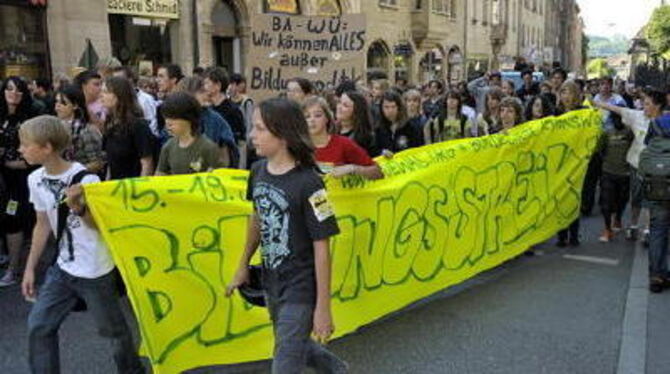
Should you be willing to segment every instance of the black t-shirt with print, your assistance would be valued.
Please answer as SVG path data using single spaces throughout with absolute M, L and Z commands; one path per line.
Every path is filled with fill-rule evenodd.
M 261 245 L 261 256 L 263 260 L 263 283 L 269 297 L 280 302 L 311 304 L 316 303 L 316 282 L 313 241 L 326 239 L 339 233 L 334 213 L 327 199 L 323 182 L 313 169 L 298 166 L 283 175 L 272 175 L 267 170 L 267 160 L 262 160 L 255 163 L 252 167 L 247 186 L 247 199 L 252 202 L 260 223 Z

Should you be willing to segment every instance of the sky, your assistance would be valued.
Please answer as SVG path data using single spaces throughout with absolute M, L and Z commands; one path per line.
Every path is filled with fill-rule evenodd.
M 581 10 L 581 14 L 585 24 L 587 35 L 593 35 L 610 37 L 617 34 L 621 34 L 628 38 L 633 37 L 648 20 L 654 8 L 660 4 L 662 0 L 577 0 Z

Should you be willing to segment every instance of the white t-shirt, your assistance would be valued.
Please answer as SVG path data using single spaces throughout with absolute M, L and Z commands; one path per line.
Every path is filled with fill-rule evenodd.
M 155 99 L 150 95 L 141 90 L 137 90 L 137 100 L 144 113 L 144 118 L 148 123 L 150 129 L 155 136 L 159 135 L 157 120 L 157 103 Z
M 477 119 L 477 114 L 474 108 L 470 107 L 466 105 L 462 105 L 461 113 L 466 116 L 467 116 L 469 121 L 473 123 L 475 123 Z
M 70 230 L 72 234 L 74 260 L 70 260 L 68 241 L 68 235 L 64 232 L 60 245 L 57 263 L 62 270 L 76 277 L 92 279 L 108 274 L 115 266 L 108 250 L 97 231 L 88 226 L 76 215 L 71 213 L 68 217 L 66 230 Z M 86 169 L 80 164 L 75 162 L 67 171 L 59 175 L 51 175 L 47 174 L 44 166 L 29 174 L 28 181 L 30 193 L 30 200 L 37 212 L 46 212 L 53 234 L 56 235 L 58 224 L 58 202 L 63 200 L 67 188 L 70 184 L 72 177 L 80 171 Z M 82 184 L 95 183 L 100 181 L 96 175 L 87 175 L 82 179 Z
M 648 131 L 650 120 L 647 116 L 645 116 L 643 111 L 628 109 L 622 109 L 622 122 L 629 127 L 634 132 L 635 137 L 628 151 L 626 160 L 630 165 L 636 169 L 638 168 L 640 155 L 646 146 L 644 142 Z

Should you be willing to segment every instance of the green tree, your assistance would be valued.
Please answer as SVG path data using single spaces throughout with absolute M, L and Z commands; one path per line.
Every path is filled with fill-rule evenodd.
M 655 9 L 647 26 L 646 31 L 646 35 L 651 47 L 656 53 L 663 54 L 670 51 L 670 5 L 664 5 Z
M 605 59 L 601 58 L 597 58 L 590 61 L 587 65 L 587 73 L 589 79 L 606 77 L 610 76 L 610 77 L 615 75 L 616 71 L 608 65 L 608 63 Z
M 590 39 L 584 32 L 582 35 L 582 47 L 581 45 L 582 51 L 582 57 L 581 66 L 582 68 L 586 65 L 588 58 Z

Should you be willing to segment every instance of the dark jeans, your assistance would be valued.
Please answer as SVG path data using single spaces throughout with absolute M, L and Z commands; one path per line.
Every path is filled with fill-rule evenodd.
M 274 355 L 272 365 L 272 374 L 301 374 L 306 366 L 312 367 L 317 373 L 347 373 L 347 367 L 345 363 L 325 348 L 310 338 L 313 326 L 313 318 L 314 306 L 309 304 L 281 303 L 268 299 L 268 306 L 273 325 L 275 341 Z
M 99 334 L 104 337 L 110 339 L 112 346 L 112 351 L 118 374 L 144 373 L 143 368 L 135 349 L 130 331 L 122 312 L 116 287 L 114 272 L 95 279 L 86 279 L 72 276 L 61 270 L 56 264 L 48 270 L 45 282 L 39 291 L 37 300 L 28 317 L 29 347 L 29 360 L 32 373 L 47 374 L 60 373 L 58 331 L 62 323 L 77 302 L 78 297 L 84 300 L 97 325 Z
M 577 243 L 579 239 L 580 219 L 578 218 L 571 223 L 569 227 L 559 231 L 558 234 L 559 241 L 564 242 L 569 241 L 573 243 Z
M 600 200 L 600 204 L 605 223 L 607 229 L 611 229 L 612 219 L 612 215 L 615 215 L 617 221 L 621 222 L 623 213 L 628 202 L 630 191 L 630 177 L 626 175 L 621 176 L 603 172 L 601 177 Z
M 602 164 L 602 160 L 600 155 L 594 154 L 590 160 L 588 166 L 583 186 L 581 210 L 583 214 L 591 214 L 596 201 L 595 198 L 598 182 L 601 176 Z
M 649 252 L 649 272 L 651 277 L 657 276 L 668 277 L 668 262 L 667 258 L 668 248 L 668 235 L 670 228 L 670 205 L 658 203 L 654 203 L 650 205 L 650 229 Z

